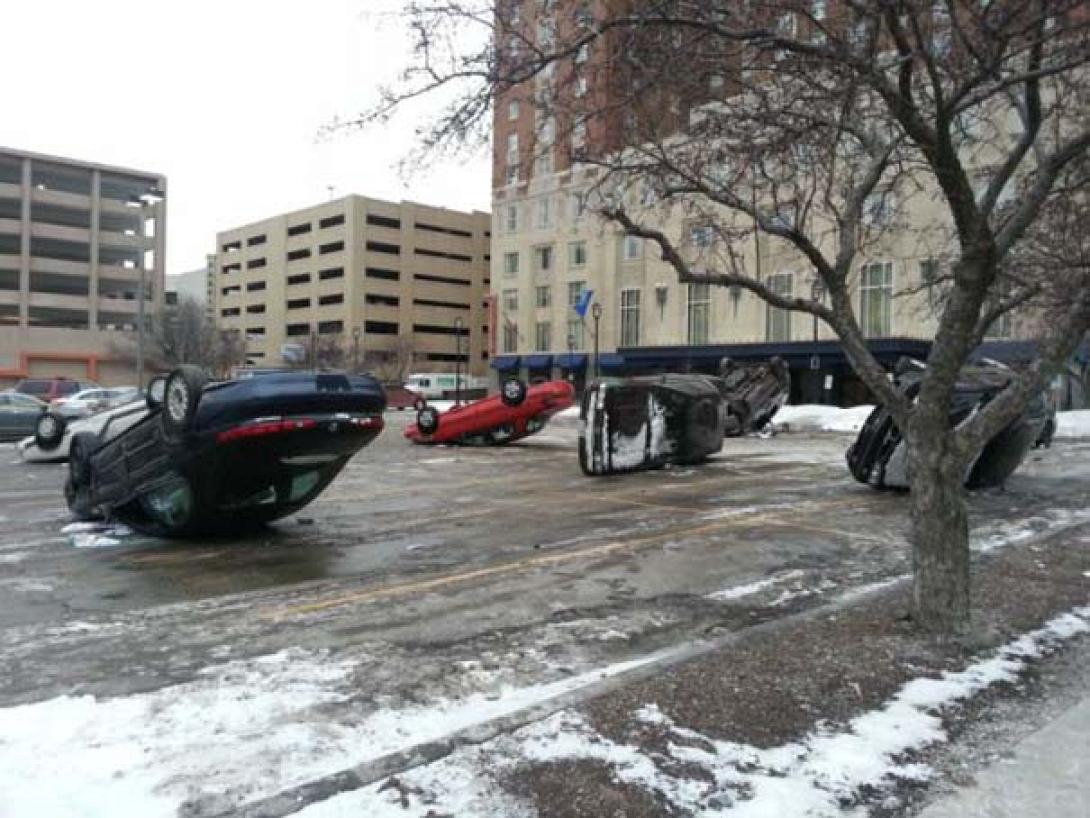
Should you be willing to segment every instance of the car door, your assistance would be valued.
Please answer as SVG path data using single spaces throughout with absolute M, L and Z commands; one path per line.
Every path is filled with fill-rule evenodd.
M 0 438 L 6 438 L 14 435 L 13 426 L 14 422 L 12 417 L 13 409 L 11 397 L 9 394 L 0 394 Z
M 20 395 L 9 395 L 11 411 L 8 415 L 11 425 L 6 433 L 21 437 L 33 434 L 38 419 L 42 411 L 42 404 L 31 397 Z

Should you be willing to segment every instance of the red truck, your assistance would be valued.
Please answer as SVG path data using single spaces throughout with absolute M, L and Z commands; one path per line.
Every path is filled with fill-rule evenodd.
M 405 436 L 415 444 L 449 444 L 454 443 L 504 445 L 540 431 L 550 417 L 574 404 L 574 387 L 568 381 L 552 381 L 529 386 L 515 378 L 509 378 L 502 384 L 499 394 L 453 408 L 441 414 L 434 406 L 425 406 L 418 411 L 416 422 L 405 430 Z

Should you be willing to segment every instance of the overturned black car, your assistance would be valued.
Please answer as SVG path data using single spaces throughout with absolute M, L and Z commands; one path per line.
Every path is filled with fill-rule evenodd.
M 579 455 L 581 470 L 588 475 L 604 475 L 659 468 L 669 463 L 696 464 L 722 449 L 724 436 L 736 436 L 762 429 L 786 400 L 790 389 L 789 371 L 783 360 L 775 359 L 768 364 L 741 366 L 724 359 L 718 376 L 698 374 L 668 374 L 599 381 L 588 386 L 582 398 Z
M 999 486 L 1019 467 L 1028 452 L 1046 431 L 1053 414 L 1044 393 L 1035 396 L 1020 415 L 987 443 L 965 474 L 965 487 L 972 489 Z M 889 411 L 880 405 L 871 413 L 846 456 L 849 469 L 856 480 L 880 489 L 907 489 L 909 485 L 906 444 Z M 958 379 L 949 417 L 950 427 L 956 427 L 967 420 L 1002 391 L 1009 384 L 1015 373 L 1003 364 L 987 363 L 963 368 Z M 918 395 L 925 366 L 917 361 L 903 360 L 897 367 L 895 382 L 903 394 L 913 400 Z
M 98 433 L 82 432 L 72 438 L 65 494 L 70 510 L 81 519 L 105 516 L 157 536 L 183 536 L 202 533 L 227 533 L 252 528 L 294 512 L 314 499 L 337 475 L 349 459 L 382 431 L 385 396 L 381 385 L 371 377 L 309 372 L 278 373 L 231 381 L 208 382 L 199 368 L 184 366 L 149 384 L 147 405 L 134 404 L 132 412 L 112 417 Z M 61 441 L 54 424 L 44 423 L 39 432 L 38 446 Z

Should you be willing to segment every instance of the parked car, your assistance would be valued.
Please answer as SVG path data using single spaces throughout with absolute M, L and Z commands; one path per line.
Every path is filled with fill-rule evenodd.
M 201 533 L 225 533 L 252 528 L 294 512 L 314 499 L 336 476 L 351 457 L 381 433 L 385 400 L 381 385 L 372 377 L 325 373 L 299 372 L 209 383 L 199 368 L 182 366 L 165 378 L 152 379 L 145 403 L 119 408 L 97 432 L 85 431 L 72 435 L 65 496 L 70 509 L 79 519 L 114 518 L 144 532 L 162 536 L 184 536 Z M 56 413 L 47 413 L 39 423 L 36 445 L 45 450 L 61 445 Z
M 101 388 L 97 388 L 83 390 L 67 397 L 61 398 L 53 402 L 52 409 L 67 419 L 74 419 L 89 416 L 98 412 L 139 399 L 140 393 L 135 387 Z
M 908 489 L 907 446 L 889 411 L 880 405 L 871 413 L 846 456 L 849 470 L 858 481 L 880 489 Z M 1022 413 L 988 442 L 966 473 L 965 484 L 967 488 L 981 488 L 1001 485 L 1019 466 L 1034 443 L 1039 440 L 1053 413 L 1043 392 L 1032 398 Z M 1003 364 L 987 363 L 963 368 L 958 378 L 949 417 L 950 426 L 955 427 L 966 421 L 1010 384 L 1014 372 Z M 895 381 L 902 394 L 914 400 L 919 392 L 925 365 L 919 362 L 904 361 L 898 364 Z
M 499 394 L 452 408 L 442 414 L 433 406 L 425 406 L 418 411 L 416 421 L 405 430 L 404 436 L 415 443 L 426 444 L 442 443 L 504 445 L 540 431 L 551 416 L 574 404 L 574 387 L 568 381 L 552 381 L 527 387 L 525 383 L 515 378 L 504 380 Z
M 41 415 L 49 408 L 47 403 L 33 396 L 11 391 L 0 393 L 0 439 L 5 440 L 18 439 L 33 433 Z
M 386 392 L 388 409 L 402 410 L 410 408 L 418 410 L 422 408 L 426 405 L 426 399 L 418 393 L 399 385 L 388 385 L 384 387 Z
M 14 386 L 13 391 L 33 396 L 48 403 L 52 403 L 63 398 L 74 395 L 82 390 L 97 388 L 97 384 L 87 381 L 75 380 L 64 377 L 57 377 L 53 378 L 28 378 L 20 381 Z
M 413 373 L 405 380 L 404 387 L 426 399 L 451 399 L 459 392 L 463 398 L 484 396 L 488 388 L 488 379 L 463 373 L 457 376 L 453 373 Z

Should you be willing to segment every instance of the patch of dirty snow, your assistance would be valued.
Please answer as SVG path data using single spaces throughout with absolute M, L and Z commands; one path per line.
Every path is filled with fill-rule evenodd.
M 292 649 L 256 659 L 231 662 L 205 669 L 195 681 L 124 697 L 67 696 L 0 710 L 0 786 L 7 814 L 43 818 L 79 818 L 104 815 L 149 818 L 175 816 L 182 802 L 198 800 L 211 811 L 230 811 L 248 801 L 499 718 L 657 660 L 656 654 L 543 684 L 498 690 L 409 708 L 372 710 L 370 704 L 357 703 L 356 663 L 336 661 L 324 653 Z
M 1056 416 L 1057 423 L 1054 438 L 1075 438 L 1090 437 L 1090 410 L 1078 410 L 1074 411 L 1058 412 Z
M 434 763 L 399 773 L 397 777 L 311 805 L 297 814 L 300 818 L 346 818 L 358 815 L 410 818 L 449 814 L 465 818 L 533 814 L 530 805 L 517 801 L 497 783 L 528 762 L 597 761 L 608 765 L 614 779 L 663 799 L 674 811 L 684 814 L 790 818 L 837 818 L 864 790 L 884 792 L 903 780 L 926 781 L 932 773 L 927 766 L 907 759 L 905 755 L 948 740 L 942 721 L 943 711 L 997 683 L 1015 681 L 1031 659 L 1051 652 L 1070 637 L 1090 631 L 1090 605 L 1054 619 L 1041 628 L 1011 642 L 960 671 L 909 681 L 883 707 L 864 713 L 845 724 L 822 724 L 801 740 L 768 749 L 717 739 L 678 725 L 652 703 L 633 712 L 631 745 L 603 737 L 579 712 L 563 711 L 516 731 L 476 746 L 467 746 Z M 666 748 L 656 739 L 650 752 L 637 740 L 649 730 L 667 738 Z
M 774 430 L 791 432 L 806 431 L 818 431 L 858 433 L 875 407 L 871 405 L 862 405 L 844 409 L 832 406 L 811 404 L 782 407 L 772 419 L 772 426 Z
M 971 533 L 970 538 L 970 549 L 979 553 L 985 553 L 1022 542 L 1052 531 L 1069 527 L 1090 521 L 1090 509 L 1052 509 L 1044 513 L 1016 522 L 1006 522 L 989 525 Z
M 765 579 L 741 585 L 729 587 L 706 595 L 706 599 L 717 601 L 731 601 L 753 595 L 776 584 L 797 578 L 803 575 L 802 570 L 790 570 Z
M 436 458 L 424 459 L 417 462 L 428 465 L 434 465 L 454 463 L 458 462 L 458 457 L 439 457 Z
M 133 530 L 126 526 L 115 524 L 87 523 L 74 523 L 61 530 L 67 534 L 69 543 L 76 548 L 91 548 L 114 547 L 122 544 L 119 537 L 127 537 L 133 535 Z

